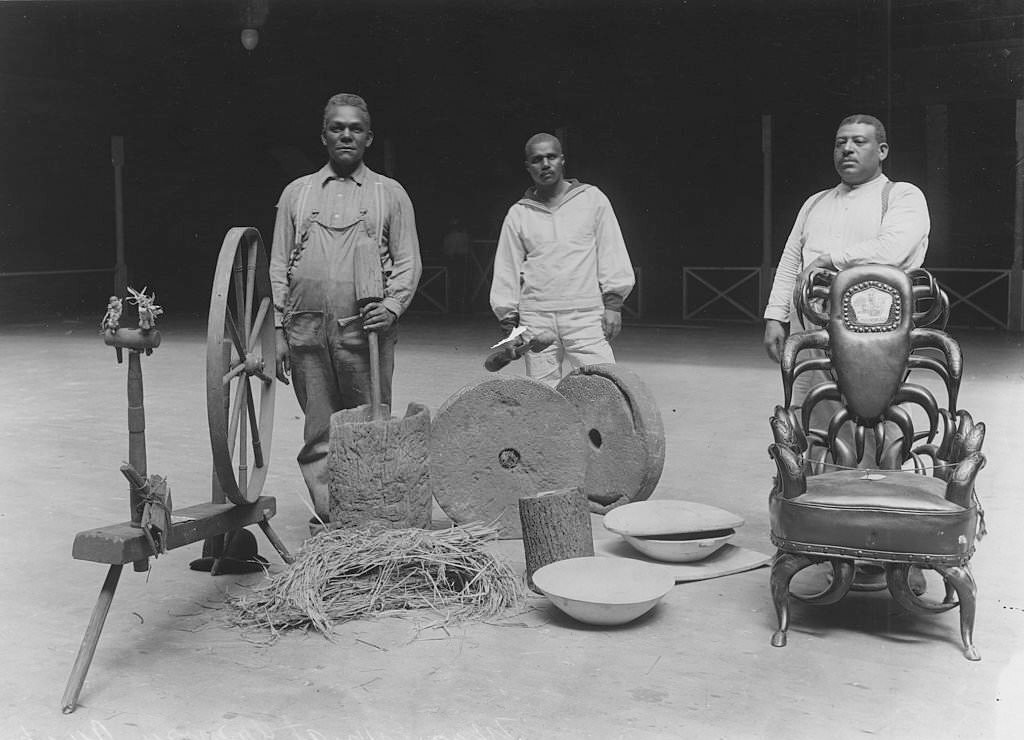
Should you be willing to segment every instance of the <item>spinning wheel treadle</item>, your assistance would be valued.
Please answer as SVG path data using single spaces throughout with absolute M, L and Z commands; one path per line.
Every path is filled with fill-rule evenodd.
M 276 345 L 267 252 L 258 231 L 250 227 L 237 227 L 229 230 L 222 244 L 214 276 L 207 331 L 207 409 L 214 468 L 221 487 L 229 501 L 239 505 L 251 503 L 259 498 L 267 474 L 274 412 Z

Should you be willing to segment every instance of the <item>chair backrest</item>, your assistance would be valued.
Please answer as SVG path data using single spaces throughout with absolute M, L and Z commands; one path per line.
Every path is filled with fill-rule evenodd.
M 920 438 L 934 439 L 940 420 L 940 407 L 933 394 L 924 386 L 906 382 L 911 369 L 922 368 L 937 372 L 947 385 L 948 411 L 954 414 L 963 364 L 958 345 L 949 335 L 926 325 L 945 321 L 948 314 L 948 298 L 928 272 L 919 269 L 908 273 L 888 265 L 861 265 L 837 273 L 826 270 L 811 274 L 794 292 L 795 305 L 810 322 L 823 328 L 792 335 L 786 342 L 781 362 L 786 408 L 791 406 L 795 379 L 804 372 L 827 370 L 832 377 L 812 387 L 801 400 L 799 419 L 810 442 L 826 449 L 837 464 L 858 464 L 864 459 L 866 431 L 874 432 L 876 466 L 897 467 L 910 458 L 912 445 Z M 812 429 L 809 424 L 815 407 L 826 402 L 837 403 L 842 407 L 829 418 L 827 429 Z M 925 410 L 929 420 L 929 431 L 916 434 L 910 415 L 900 404 L 915 403 Z M 839 439 L 840 429 L 850 421 L 855 426 L 852 444 Z M 914 350 L 926 347 L 940 350 L 941 358 L 917 354 Z M 903 434 L 886 436 L 886 422 L 894 422 Z M 825 350 L 808 359 L 798 359 L 801 350 Z

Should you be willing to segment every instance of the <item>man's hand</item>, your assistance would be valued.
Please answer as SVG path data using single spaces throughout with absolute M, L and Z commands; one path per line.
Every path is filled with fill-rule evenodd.
M 388 309 L 381 303 L 369 303 L 364 306 L 360 312 L 363 319 L 362 323 L 365 331 L 375 331 L 380 332 L 388 330 L 396 321 L 397 316 Z
M 807 265 L 798 278 L 795 285 L 802 286 L 805 284 L 807 279 L 812 273 L 823 269 L 835 271 L 836 269 L 831 257 L 827 255 L 820 255 Z
M 772 319 L 767 319 L 766 321 L 763 345 L 768 355 L 774 362 L 779 363 L 781 359 L 782 350 L 788 333 L 786 325 L 782 322 Z
M 608 309 L 605 308 L 602 319 L 602 328 L 605 338 L 610 341 L 618 335 L 621 329 L 622 321 L 621 312 Z
M 278 380 L 287 385 L 289 381 L 288 377 L 291 371 L 289 349 L 286 333 L 283 328 L 279 327 L 275 329 L 276 349 L 276 376 Z

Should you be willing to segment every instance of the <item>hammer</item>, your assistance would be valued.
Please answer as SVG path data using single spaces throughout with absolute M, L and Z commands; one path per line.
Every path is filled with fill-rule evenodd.
M 528 351 L 537 352 L 544 350 L 556 341 L 554 333 L 548 330 L 541 330 L 528 341 L 522 340 L 512 344 L 505 345 L 490 354 L 484 362 L 484 367 L 491 372 L 496 372 L 522 356 Z

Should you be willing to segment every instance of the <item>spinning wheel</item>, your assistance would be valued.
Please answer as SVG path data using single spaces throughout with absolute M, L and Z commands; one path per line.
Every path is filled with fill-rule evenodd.
M 223 241 L 214 276 L 207 332 L 207 409 L 214 468 L 221 487 L 228 500 L 239 505 L 251 503 L 259 498 L 266 477 L 271 443 L 275 393 L 274 370 L 276 347 L 267 253 L 258 231 L 250 227 L 237 227 L 229 230 Z
M 129 406 L 129 466 L 142 484 L 129 475 L 132 520 L 77 533 L 72 550 L 73 558 L 107 564 L 109 568 L 61 700 L 64 713 L 74 712 L 124 565 L 133 562 L 137 571 L 147 572 L 150 556 L 201 541 L 207 542 L 213 576 L 226 558 L 223 544 L 246 526 L 257 524 L 286 563 L 294 562 L 268 521 L 276 514 L 276 499 L 260 494 L 267 475 L 274 408 L 276 347 L 267 251 L 257 230 L 248 226 L 230 229 L 224 239 L 215 272 L 207 331 L 207 405 L 213 464 L 220 486 L 215 488 L 212 502 L 170 510 L 169 497 L 158 502 L 166 513 L 157 548 L 152 528 L 144 530 L 146 517 L 138 515 L 140 508 L 154 505 L 144 495 L 149 486 L 145 481 L 145 418 L 142 389 L 141 352 L 149 354 L 160 344 L 158 332 L 143 327 L 140 305 L 140 329 L 118 329 L 119 310 L 104 334 L 105 343 L 116 348 L 119 362 L 124 350 L 129 350 L 128 396 Z

